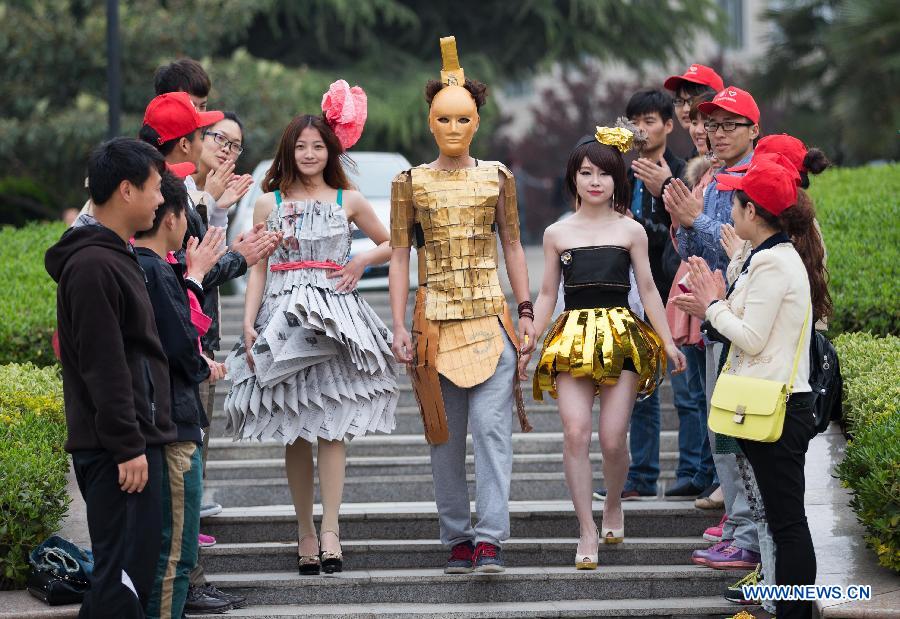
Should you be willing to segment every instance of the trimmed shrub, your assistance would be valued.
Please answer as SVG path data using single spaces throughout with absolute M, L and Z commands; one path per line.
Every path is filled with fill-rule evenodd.
M 65 225 L 60 222 L 47 223 L 32 223 L 22 228 L 0 227 L 0 281 L 4 282 L 4 293 L 0 299 L 0 364 L 31 362 L 39 366 L 47 366 L 57 362 L 50 342 L 56 325 L 56 285 L 44 269 L 44 253 L 64 233 Z
M 877 553 L 879 564 L 900 573 L 900 381 L 900 337 L 890 336 L 879 338 L 867 333 L 841 334 L 834 342 L 839 354 L 844 382 L 844 411 L 851 437 L 847 446 L 845 458 L 836 469 L 843 485 L 852 491 L 851 507 L 866 530 L 866 543 Z
M 853 331 L 869 331 L 882 335 L 900 333 L 900 225 L 900 163 L 880 166 L 832 169 L 811 180 L 810 194 L 814 201 L 828 253 L 829 285 L 835 308 L 835 316 L 829 321 L 832 332 Z
M 38 368 L 31 364 L 0 366 L 0 515 L 0 590 L 23 586 L 29 570 L 27 554 L 48 536 L 57 531 L 68 507 L 67 483 L 68 459 L 63 447 L 66 436 L 66 429 L 61 382 L 56 368 Z

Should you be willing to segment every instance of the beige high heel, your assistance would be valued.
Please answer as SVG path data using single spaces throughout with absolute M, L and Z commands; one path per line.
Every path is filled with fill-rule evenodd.
M 299 549 L 305 539 L 311 537 L 316 537 L 315 532 L 301 537 L 298 543 L 298 553 L 297 562 L 299 575 L 319 575 L 321 566 L 319 554 L 311 555 L 299 555 Z M 318 538 L 317 540 L 317 547 L 318 545 Z
M 598 538 L 596 550 L 594 554 L 578 554 L 577 552 L 578 548 L 576 546 L 575 566 L 577 570 L 596 570 L 598 567 L 598 562 L 600 538 L 599 530 L 596 529 Z
M 605 544 L 619 544 L 623 542 L 625 538 L 624 531 L 624 511 L 620 506 L 620 510 L 622 514 L 623 527 L 615 529 L 606 526 L 604 521 L 602 525 L 602 539 Z
M 343 562 L 342 550 L 336 552 L 332 551 L 321 551 L 320 555 L 322 571 L 327 574 L 342 572 Z M 339 535 L 333 531 L 327 530 L 325 531 L 321 531 L 320 535 L 323 536 L 327 533 L 333 535 L 338 539 L 338 543 L 340 543 Z

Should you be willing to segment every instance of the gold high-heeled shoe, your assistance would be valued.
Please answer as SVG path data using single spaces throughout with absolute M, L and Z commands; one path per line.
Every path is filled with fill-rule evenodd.
M 342 558 L 342 551 L 340 550 L 336 552 L 332 551 L 321 551 L 320 555 L 322 571 L 328 574 L 342 572 L 343 563 Z M 340 540 L 338 534 L 333 531 L 328 530 L 326 531 L 321 531 L 320 535 L 323 536 L 327 533 L 335 536 L 340 544 Z
M 602 532 L 601 536 L 604 543 L 607 544 L 618 544 L 623 542 L 625 538 L 624 531 L 624 511 L 620 506 L 620 510 L 622 513 L 622 517 L 623 527 L 615 529 L 606 526 L 605 521 L 602 524 Z
M 598 537 L 597 546 L 594 554 L 579 554 L 577 546 L 576 549 L 575 566 L 577 570 L 595 570 L 598 566 L 598 562 L 600 538 L 599 531 L 595 528 Z
M 301 537 L 298 543 L 298 553 L 297 562 L 299 575 L 319 575 L 321 566 L 319 554 L 311 555 L 303 555 L 299 554 L 299 549 L 305 539 L 309 537 L 316 537 L 315 532 Z

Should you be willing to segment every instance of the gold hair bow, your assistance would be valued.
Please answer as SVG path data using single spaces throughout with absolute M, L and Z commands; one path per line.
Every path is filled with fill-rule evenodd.
M 633 132 L 623 127 L 603 127 L 597 126 L 595 137 L 598 142 L 617 148 L 624 154 L 632 148 L 634 136 Z

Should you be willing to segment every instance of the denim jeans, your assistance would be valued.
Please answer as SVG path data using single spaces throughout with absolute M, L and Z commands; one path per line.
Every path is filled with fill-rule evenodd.
M 660 409 L 659 388 L 653 394 L 645 399 L 635 403 L 630 422 L 629 443 L 631 455 L 631 461 L 626 482 L 625 488 L 635 490 L 642 494 L 656 494 L 659 474 L 660 421 Z
M 705 389 L 705 352 L 695 346 L 685 346 L 681 348 L 687 359 L 687 370 L 679 375 L 671 375 L 674 402 L 679 418 L 679 461 L 675 476 L 678 481 L 690 481 L 696 488 L 704 489 L 715 479 L 715 470 L 707 432 L 707 411 Z

